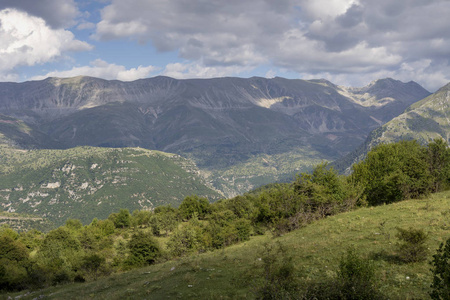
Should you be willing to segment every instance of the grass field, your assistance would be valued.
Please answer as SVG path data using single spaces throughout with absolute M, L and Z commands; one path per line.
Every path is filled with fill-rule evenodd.
M 254 299 L 254 288 L 262 272 L 262 263 L 260 259 L 265 244 L 281 243 L 287 250 L 286 254 L 292 256 L 298 276 L 304 283 L 335 278 L 341 256 L 352 246 L 361 256 L 374 260 L 377 269 L 378 289 L 391 299 L 427 299 L 431 280 L 430 261 L 440 243 L 450 238 L 450 192 L 443 192 L 423 199 L 404 201 L 396 204 L 365 208 L 341 214 L 318 221 L 298 230 L 276 238 L 269 234 L 253 237 L 250 241 L 223 249 L 165 262 L 91 282 L 57 286 L 39 291 L 3 294 L 3 298 L 23 296 L 19 299 L 33 299 L 42 295 L 47 299 L 234 299 Z M 429 236 L 426 244 L 429 249 L 428 258 L 425 262 L 405 264 L 398 259 L 396 249 L 398 241 L 396 235 L 398 227 L 405 228 L 423 229 Z

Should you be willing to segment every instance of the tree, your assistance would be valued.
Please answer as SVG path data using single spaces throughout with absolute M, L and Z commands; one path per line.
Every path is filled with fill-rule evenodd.
M 132 216 L 132 220 L 133 226 L 138 226 L 145 227 L 149 225 L 150 223 L 150 219 L 152 215 L 152 213 L 151 211 L 141 210 L 134 210 Z
M 450 238 L 445 243 L 441 243 L 435 255 L 433 255 L 432 266 L 433 280 L 431 286 L 432 291 L 430 293 L 431 299 L 450 299 Z
M 28 278 L 27 268 L 29 261 L 29 256 L 26 247 L 21 243 L 7 235 L 0 236 L 0 291 L 5 289 L 10 290 L 21 288 L 24 288 Z
M 125 228 L 130 226 L 131 224 L 131 216 L 128 209 L 121 209 L 117 215 L 114 219 L 114 221 L 113 221 L 116 228 Z
M 75 231 L 76 231 L 80 230 L 83 226 L 82 222 L 80 220 L 76 219 L 67 219 L 65 225 L 68 229 Z
M 294 190 L 299 193 L 309 198 L 319 202 L 330 200 L 340 201 L 344 199 L 345 195 L 345 190 L 337 172 L 332 167 L 328 168 L 328 163 L 323 163 L 316 166 L 311 173 L 302 173 L 299 175 L 294 183 Z
M 441 191 L 449 188 L 450 180 L 450 151 L 446 142 L 442 139 L 435 139 L 427 145 L 427 149 L 429 169 L 430 173 L 433 178 L 433 186 L 432 188 L 433 192 Z
M 347 190 L 346 183 L 331 166 L 329 168 L 327 163 L 322 163 L 314 168 L 311 174 L 307 173 L 303 173 L 299 175 L 294 183 L 294 190 L 304 199 L 306 203 L 312 210 L 320 212 L 323 215 L 328 215 L 333 213 L 336 207 L 343 203 L 347 196 Z
M 243 218 L 250 219 L 254 216 L 255 212 L 255 208 L 252 202 L 251 201 L 249 196 L 242 196 L 240 195 L 233 198 L 225 200 L 224 202 L 225 206 L 229 209 L 239 218 Z
M 44 280 L 50 283 L 55 284 L 63 282 L 71 282 L 75 276 L 75 272 L 79 265 L 82 253 L 81 250 L 81 245 L 78 239 L 76 239 L 72 232 L 63 227 L 60 227 L 49 232 L 46 236 L 36 256 L 37 272 L 42 274 L 38 276 L 44 277 Z
M 179 210 L 180 214 L 183 219 L 190 219 L 196 214 L 198 218 L 203 219 L 210 211 L 210 205 L 208 199 L 204 198 L 201 198 L 196 195 L 192 195 L 194 196 L 188 196 L 184 199 L 180 205 Z
M 432 179 L 427 161 L 427 154 L 424 147 L 419 144 L 415 141 L 403 141 L 396 143 L 379 145 L 369 152 L 365 160 L 353 166 L 352 181 L 365 187 L 363 193 L 369 204 L 374 205 L 396 202 L 401 200 L 413 198 L 430 192 L 432 184 Z
M 156 260 L 161 254 L 160 248 L 158 244 L 154 239 L 150 233 L 146 233 L 139 231 L 138 233 L 134 234 L 128 244 L 130 255 L 127 260 L 127 264 L 137 266 L 148 265 L 153 264 Z

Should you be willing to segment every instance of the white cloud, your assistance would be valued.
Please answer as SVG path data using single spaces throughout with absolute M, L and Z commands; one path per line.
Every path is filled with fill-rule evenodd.
M 42 64 L 59 58 L 67 52 L 76 51 L 85 51 L 90 50 L 94 47 L 85 42 L 77 40 L 71 32 L 63 29 L 53 29 L 46 25 L 44 20 L 14 9 L 5 9 L 0 11 L 0 51 L 0 78 L 15 78 L 14 69 L 19 66 L 32 66 L 38 64 Z
M 433 67 L 426 68 L 423 75 L 410 71 L 410 75 L 429 76 L 427 82 L 444 81 L 447 77 L 439 74 L 440 81 L 430 73 L 445 74 L 449 64 L 450 46 L 450 2 L 446 0 L 284 0 L 273 1 L 265 0 L 230 1 L 214 0 L 193 0 L 188 2 L 184 0 L 114 0 L 102 10 L 102 20 L 97 24 L 95 37 L 100 41 L 119 38 L 134 39 L 140 42 L 150 42 L 160 51 L 177 51 L 182 59 L 205 70 L 218 67 L 253 68 L 263 64 L 275 68 L 280 67 L 288 71 L 314 75 L 327 74 L 334 76 L 343 75 L 349 78 L 363 78 L 372 74 L 406 73 L 401 66 L 429 59 Z M 220 69 L 219 74 L 225 69 Z
M 200 78 L 209 78 L 231 76 L 235 76 L 238 74 L 249 70 L 250 68 L 235 66 L 216 66 L 212 67 L 203 65 L 198 63 L 172 63 L 167 65 L 161 73 L 161 75 L 179 79 Z
M 32 79 L 35 80 L 39 80 L 44 79 L 48 77 L 73 77 L 82 75 L 83 76 L 89 76 L 101 78 L 111 80 L 115 79 L 123 81 L 131 81 L 139 79 L 148 77 L 154 72 L 158 70 L 158 68 L 151 66 L 139 66 L 135 68 L 128 69 L 124 66 L 113 64 L 108 63 L 100 59 L 91 62 L 90 66 L 75 67 L 69 70 L 59 71 L 53 71 L 41 76 L 37 76 Z
M 345 13 L 353 4 L 356 4 L 360 1 L 356 0 L 304 0 L 299 2 L 302 8 L 306 15 L 307 15 L 313 20 L 324 19 L 329 18 L 333 18 Z

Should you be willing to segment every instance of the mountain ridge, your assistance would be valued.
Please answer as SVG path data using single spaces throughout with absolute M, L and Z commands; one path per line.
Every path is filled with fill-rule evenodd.
M 269 79 L 260 77 L 244 78 L 229 77 L 223 78 L 179 80 L 162 76 L 128 82 L 79 76 L 71 78 L 48 78 L 44 80 L 21 83 L 0 83 L 0 113 L 24 122 L 30 129 L 29 145 L 26 139 L 21 139 L 19 145 L 24 148 L 44 148 L 47 143 L 52 148 L 70 148 L 83 145 L 106 147 L 139 147 L 180 154 L 193 160 L 203 170 L 221 173 L 259 157 L 295 153 L 315 152 L 319 160 L 333 160 L 351 151 L 364 141 L 371 131 L 400 113 L 411 104 L 429 95 L 429 92 L 414 83 L 404 83 L 390 79 L 377 80 L 378 88 L 366 88 L 365 95 L 375 103 L 384 102 L 375 106 L 363 106 L 354 101 L 362 95 L 353 94 L 352 98 L 342 94 L 351 92 L 325 80 L 310 80 L 277 78 Z M 268 182 L 249 183 L 247 188 Z M 299 170 L 297 166 L 290 171 L 291 175 Z
M 450 142 L 450 83 L 438 89 L 435 93 L 409 106 L 403 113 L 371 132 L 365 142 L 359 147 L 335 163 L 338 169 L 342 172 L 349 172 L 352 164 L 364 158 L 365 154 L 377 145 L 383 143 L 388 143 L 397 142 L 401 140 L 416 140 L 422 144 L 426 144 L 433 139 L 440 138 L 447 142 Z

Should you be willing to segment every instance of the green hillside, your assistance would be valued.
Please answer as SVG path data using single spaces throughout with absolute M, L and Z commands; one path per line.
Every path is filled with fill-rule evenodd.
M 339 261 L 349 247 L 353 247 L 359 255 L 374 261 L 378 289 L 390 299 L 428 299 L 429 287 L 431 283 L 430 261 L 439 244 L 450 237 L 450 191 L 433 195 L 427 198 L 410 200 L 383 206 L 362 208 L 323 219 L 280 237 L 274 237 L 270 234 L 252 237 L 250 241 L 224 249 L 183 258 L 116 275 L 93 282 L 64 285 L 28 293 L 16 293 L 4 294 L 5 297 L 22 295 L 21 299 L 33 299 L 42 295 L 49 299 L 161 299 L 165 298 L 186 299 L 249 299 L 256 298 L 254 292 L 264 278 L 262 257 L 266 248 L 280 244 L 287 250 L 283 255 L 292 257 L 296 276 L 305 286 L 330 282 L 336 278 Z M 429 249 L 427 261 L 415 263 L 402 263 L 397 258 L 397 227 L 423 229 L 429 235 L 425 246 Z
M 377 142 L 393 142 L 402 139 L 415 139 L 420 142 L 425 143 L 434 138 L 441 137 L 448 142 L 450 135 L 450 103 L 449 99 L 450 84 L 443 87 L 435 93 L 428 97 L 412 105 L 402 114 L 383 126 L 382 134 L 377 140 Z
M 197 169 L 193 163 L 177 155 L 137 148 L 107 148 L 79 147 L 66 150 L 18 150 L 3 145 L 0 149 L 0 205 L 4 211 L 31 214 L 48 219 L 58 225 L 63 224 L 67 218 L 76 218 L 87 224 L 95 217 L 102 219 L 121 208 L 132 210 L 139 209 L 149 209 L 157 206 L 169 204 L 177 207 L 186 196 L 196 194 L 215 200 L 222 196 L 210 188 L 199 175 Z
M 413 104 L 400 115 L 385 124 L 371 132 L 365 142 L 352 152 L 334 162 L 333 165 L 342 173 L 349 173 L 351 165 L 363 159 L 369 151 L 377 145 L 397 142 L 403 140 L 415 140 L 422 144 L 427 144 L 428 142 L 437 138 L 442 138 L 445 142 L 450 142 L 450 83 L 443 87 L 433 94 Z

